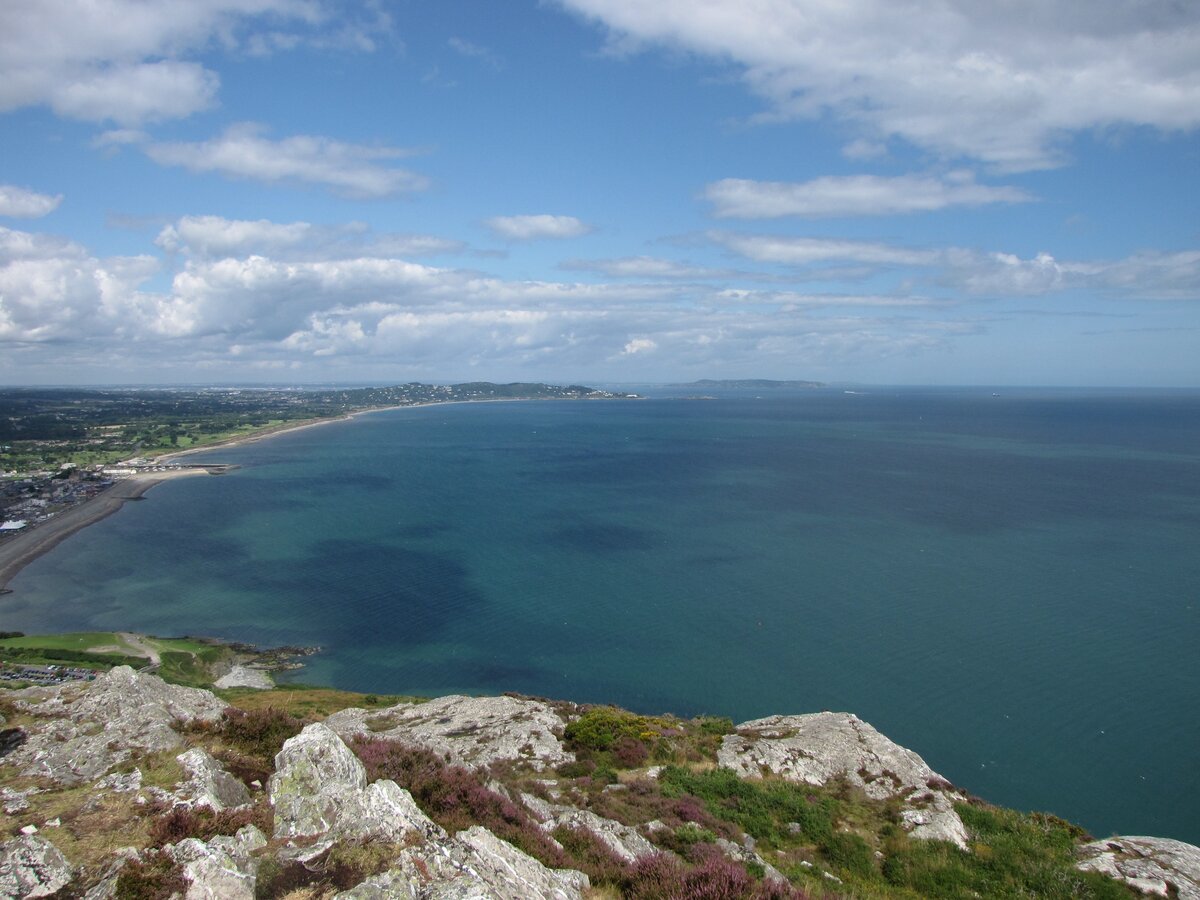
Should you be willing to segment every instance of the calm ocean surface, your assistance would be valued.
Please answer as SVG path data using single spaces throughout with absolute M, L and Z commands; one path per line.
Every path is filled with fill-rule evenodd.
M 0 601 L 0 628 L 33 631 L 123 628 L 162 634 L 201 633 L 260 642 L 323 645 L 301 679 L 364 691 L 430 694 L 509 691 L 618 704 L 643 712 L 714 713 L 743 720 L 775 712 L 852 710 L 965 788 L 997 803 L 1063 814 L 1102 836 L 1117 832 L 1200 840 L 1200 393 L 879 389 L 862 393 L 730 394 L 711 400 L 497 403 L 387 411 L 207 455 L 245 467 L 227 476 L 166 482 L 98 527 L 86 529 L 25 569 Z

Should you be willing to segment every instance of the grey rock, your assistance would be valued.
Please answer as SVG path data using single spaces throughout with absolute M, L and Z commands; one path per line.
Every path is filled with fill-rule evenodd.
M 556 808 L 554 819 L 541 824 L 542 829 L 550 832 L 559 827 L 589 830 L 618 857 L 626 862 L 634 862 L 640 857 L 655 854 L 659 850 L 634 828 L 611 819 L 604 818 L 588 810 Z
M 449 839 L 407 848 L 400 855 L 392 869 L 336 896 L 335 900 L 497 900 L 580 900 L 591 885 L 585 874 L 569 870 L 552 870 L 478 825 Z
M 524 762 L 538 770 L 574 761 L 574 755 L 564 749 L 560 736 L 566 723 L 552 707 L 536 701 L 507 697 L 483 697 L 447 696 L 424 703 L 405 703 L 380 711 L 357 709 L 344 710 L 329 717 L 325 723 L 343 736 L 367 734 L 386 739 L 399 740 L 428 749 L 441 755 L 449 754 L 456 763 L 470 767 L 482 767 L 498 761 Z
M 949 840 L 964 850 L 968 848 L 967 832 L 950 801 L 958 798 L 943 778 L 931 769 L 918 754 L 894 743 L 865 722 L 848 713 L 825 712 L 798 716 L 772 716 L 740 724 L 735 734 L 724 737 L 717 757 L 720 765 L 734 770 L 740 777 L 761 777 L 765 772 L 805 784 L 822 785 L 836 778 L 844 778 L 874 799 L 898 797 L 915 813 L 904 820 L 915 838 Z
M 24 693 L 29 712 L 48 721 L 3 762 L 21 767 L 21 774 L 45 777 L 67 785 L 96 779 L 130 758 L 133 751 L 156 752 L 181 746 L 182 739 L 171 726 L 196 721 L 215 721 L 227 706 L 209 691 L 166 684 L 157 676 L 138 674 L 125 665 L 105 673 L 84 688 L 70 685 Z
M 333 731 L 320 722 L 308 726 L 299 734 L 287 741 L 275 759 L 276 771 L 267 782 L 268 798 L 275 810 L 275 838 L 327 836 L 330 841 L 340 837 L 376 837 L 395 841 L 414 831 L 425 837 L 440 838 L 446 834 L 417 807 L 410 794 L 391 781 L 385 779 L 368 786 L 365 767 Z
M 28 798 L 30 791 L 22 791 L 13 789 L 8 787 L 0 788 L 0 807 L 2 807 L 5 814 L 10 815 L 23 811 L 29 807 Z
M 1082 871 L 1095 871 L 1123 881 L 1140 891 L 1166 897 L 1174 896 L 1181 900 L 1200 900 L 1200 847 L 1171 839 L 1136 836 L 1122 836 L 1090 843 L 1078 849 L 1082 859 L 1076 865 Z
M 138 859 L 139 855 L 136 849 L 132 847 L 125 847 L 115 851 L 109 864 L 100 878 L 84 895 L 83 900 L 113 900 L 116 896 L 116 886 L 122 870 L 130 861 Z
M 206 843 L 193 838 L 186 839 L 168 850 L 174 861 L 182 867 L 184 877 L 189 883 L 184 900 L 254 900 L 258 861 L 250 854 L 267 844 L 265 837 L 255 826 L 244 826 L 235 837 L 217 837 Z
M 229 672 L 217 679 L 214 683 L 214 687 L 221 689 L 234 688 L 249 688 L 261 690 L 270 690 L 274 688 L 275 684 L 271 677 L 261 670 L 251 668 L 244 666 L 234 665 Z
M 728 858 L 738 862 L 754 864 L 762 868 L 764 872 L 764 880 L 788 883 L 787 878 L 768 862 L 751 848 L 744 846 L 722 838 L 718 838 L 716 844 Z
M 0 844 L 0 896 L 15 898 L 32 898 L 49 896 L 70 882 L 73 876 L 73 868 L 60 851 L 49 841 L 37 835 L 25 835 Z
M 552 805 L 548 802 L 535 795 L 528 793 L 521 793 L 520 798 L 522 803 L 539 822 L 546 822 L 554 817 L 554 811 Z
M 119 793 L 134 792 L 141 789 L 143 778 L 141 770 L 136 768 L 130 773 L 114 773 L 103 777 L 96 781 L 93 787 L 98 790 L 105 790 Z
M 190 777 L 179 788 L 177 794 L 181 799 L 181 805 L 193 807 L 207 807 L 215 811 L 236 808 L 253 802 L 249 791 L 243 783 L 223 769 L 216 759 L 201 748 L 193 748 L 176 757 Z

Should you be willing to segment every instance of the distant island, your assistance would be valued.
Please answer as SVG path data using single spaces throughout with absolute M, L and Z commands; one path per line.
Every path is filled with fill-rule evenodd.
M 744 379 L 702 379 L 688 383 L 673 384 L 669 387 L 684 387 L 730 389 L 766 390 L 787 389 L 814 389 L 826 387 L 825 383 L 816 381 L 798 380 Z

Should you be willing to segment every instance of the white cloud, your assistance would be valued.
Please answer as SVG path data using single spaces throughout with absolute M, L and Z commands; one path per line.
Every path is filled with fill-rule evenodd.
M 771 262 L 792 265 L 807 265 L 832 261 L 862 263 L 877 265 L 926 266 L 935 263 L 940 255 L 934 251 L 916 250 L 880 243 L 832 239 L 741 234 L 722 232 L 710 232 L 709 238 L 743 256 L 762 262 Z
M 377 198 L 408 191 L 422 190 L 428 186 L 427 178 L 405 170 L 384 165 L 380 162 L 410 155 L 410 151 L 390 147 L 353 144 L 319 136 L 297 135 L 276 141 L 263 137 L 264 127 L 253 123 L 243 123 L 230 127 L 219 137 L 203 142 L 148 143 L 144 149 L 149 157 L 160 164 L 181 166 L 195 172 L 216 172 L 227 176 L 273 182 L 303 182 L 328 187 L 339 193 L 354 197 Z
M 657 349 L 658 345 L 654 340 L 646 338 L 636 338 L 626 343 L 621 353 L 626 356 L 630 356 L 642 353 L 652 352 Z
M 43 103 L 62 115 L 89 121 L 113 121 L 124 124 L 183 117 L 212 105 L 218 85 L 216 74 L 185 58 L 219 43 L 227 47 L 236 46 L 238 33 L 264 20 L 299 27 L 315 26 L 326 15 L 319 0 L 75 0 L 8 0 L 0 6 L 0 112 Z
M 544 238 L 569 238 L 581 236 L 590 232 L 593 228 L 575 217 L 556 215 L 541 214 L 533 215 L 498 216 L 486 220 L 485 225 L 500 237 L 511 240 L 528 240 Z
M 485 63 L 497 71 L 503 67 L 501 60 L 490 50 L 473 42 L 457 37 L 451 37 L 447 42 L 448 46 L 464 57 L 477 59 Z
M 0 184 L 0 216 L 15 218 L 40 218 L 57 209 L 63 198 L 61 194 L 53 196 L 43 194 L 14 185 Z
M 814 218 L 849 216 L 890 215 L 929 212 L 954 207 L 1026 202 L 1033 198 L 1019 189 L 1005 186 L 995 187 L 977 184 L 970 172 L 955 172 L 948 176 L 910 175 L 890 177 L 868 175 L 823 177 L 800 183 L 768 182 L 729 178 L 707 185 L 704 196 L 715 205 L 714 214 L 719 217 L 749 219 L 794 216 Z
M 1002 4 L 952 0 L 938 4 L 890 3 L 862 0 L 821 3 L 793 0 L 559 0 L 560 5 L 606 25 L 617 48 L 660 45 L 734 64 L 776 117 L 814 117 L 829 112 L 856 127 L 869 142 L 895 136 L 948 157 L 971 157 L 1013 171 L 1057 164 L 1060 139 L 1073 132 L 1126 124 L 1173 130 L 1200 126 L 1200 6 L 1190 2 L 1106 0 L 1016 0 Z
M 568 260 L 562 263 L 562 268 L 571 270 L 596 272 L 610 277 L 623 278 L 678 279 L 707 279 L 728 274 L 713 269 L 685 264 L 673 260 L 644 256 L 613 259 L 583 260 L 579 259 Z
M 154 242 L 169 253 L 182 253 L 198 258 L 212 259 L 232 256 L 265 255 L 287 259 L 375 257 L 421 257 L 460 252 L 465 248 L 461 242 L 430 235 L 385 233 L 374 235 L 366 225 L 357 222 L 330 228 L 306 222 L 277 223 L 267 220 L 234 220 L 209 215 L 183 217 L 162 229 Z

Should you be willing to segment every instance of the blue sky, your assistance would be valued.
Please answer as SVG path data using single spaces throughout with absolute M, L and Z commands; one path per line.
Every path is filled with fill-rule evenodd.
M 1200 386 L 1200 6 L 1159 0 L 1014 0 L 1010 3 L 775 0 L 439 0 L 9 0 L 0 6 L 0 383 L 367 382 L 489 380 L 628 382 L 757 377 L 879 383 Z

